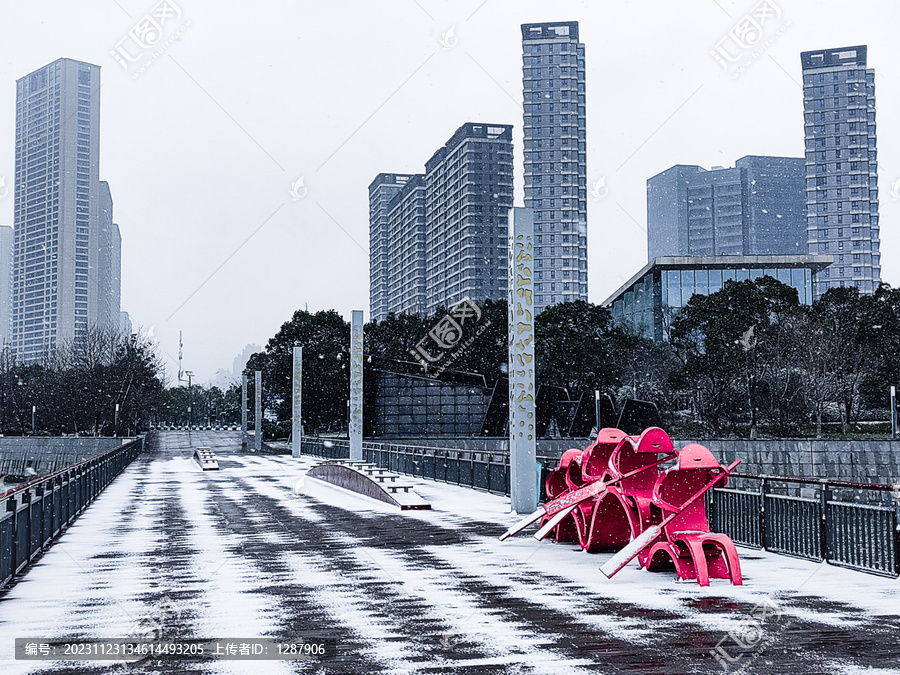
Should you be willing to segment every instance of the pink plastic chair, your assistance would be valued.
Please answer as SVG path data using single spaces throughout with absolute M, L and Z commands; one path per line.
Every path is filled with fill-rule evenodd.
M 570 482 L 575 482 L 575 478 L 580 478 L 580 465 L 583 449 L 568 449 L 561 457 L 559 466 L 550 473 L 545 484 L 548 500 L 556 499 L 571 489 Z M 558 524 L 548 536 L 553 537 L 558 543 L 569 543 L 579 541 L 579 534 L 574 520 L 570 514 Z M 574 463 L 579 464 L 570 479 L 569 466 Z M 544 516 L 541 520 L 542 527 L 552 516 Z
M 730 578 L 734 585 L 742 585 L 740 564 L 735 546 L 727 535 L 710 532 L 704 499 L 699 498 L 664 527 L 657 541 L 639 555 L 639 563 L 651 572 L 674 568 L 680 579 L 696 579 L 701 586 L 709 586 L 709 578 Z M 724 470 L 707 448 L 698 444 L 688 444 L 678 454 L 678 464 L 659 476 L 653 488 L 652 506 L 660 509 L 663 517 L 670 515 Z M 718 482 L 717 487 L 725 486 L 728 477 Z
M 586 503 L 591 506 L 590 513 L 584 518 L 582 546 L 585 550 L 591 552 L 622 547 L 651 523 L 651 508 L 652 490 L 659 473 L 659 468 L 650 468 L 608 487 L 605 493 Z M 673 446 L 667 434 L 658 427 L 647 428 L 639 437 L 628 436 L 617 430 L 620 440 L 608 455 L 604 475 L 609 480 L 621 479 L 627 473 L 654 464 L 659 458 L 659 453 L 674 454 Z M 654 522 L 661 520 L 659 515 Z
M 617 485 L 618 489 L 614 493 L 622 502 L 628 513 L 632 537 L 636 537 L 648 527 L 661 521 L 663 517 L 661 511 L 652 504 L 653 490 L 660 474 L 660 469 L 649 468 L 644 471 L 623 479 Z M 643 432 L 636 442 L 619 444 L 609 461 L 609 471 L 611 478 L 615 479 L 658 462 L 660 454 L 675 456 L 675 451 L 672 441 L 665 431 L 657 427 L 650 427 Z

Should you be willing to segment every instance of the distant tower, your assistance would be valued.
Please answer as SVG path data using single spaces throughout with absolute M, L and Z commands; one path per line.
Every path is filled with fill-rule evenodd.
M 806 161 L 802 158 L 747 156 L 736 160 L 734 169 L 717 167 L 709 171 L 695 165 L 676 165 L 647 180 L 647 215 L 648 257 L 651 261 L 660 256 L 805 254 L 807 250 L 806 227 Z
M 4 224 L 0 229 L 0 349 L 4 348 L 9 342 L 10 335 L 9 331 L 10 319 L 13 248 L 13 228 Z
M 100 71 L 98 66 L 69 59 L 60 59 L 17 80 L 16 110 L 13 291 L 11 341 L 18 358 L 25 363 L 34 363 L 51 354 L 57 345 L 84 333 L 97 315 L 98 236 Z
M 369 186 L 369 211 L 370 233 L 369 239 L 370 259 L 370 319 L 380 321 L 384 320 L 390 311 L 387 304 L 387 284 L 391 272 L 388 266 L 388 258 L 390 242 L 388 237 L 390 202 L 412 176 L 407 174 L 379 173 Z
M 535 256 L 535 311 L 560 302 L 587 300 L 587 248 L 585 70 L 584 45 L 579 42 L 578 22 L 522 24 L 523 50 L 524 144 L 525 206 L 534 210 Z
M 93 322 L 99 327 L 115 330 L 120 328 L 121 276 L 121 237 L 118 225 L 113 222 L 113 204 L 109 184 L 105 181 L 100 181 L 100 199 L 97 244 L 98 252 L 97 289 L 97 315 Z
M 872 293 L 880 282 L 880 236 L 878 202 L 874 70 L 866 67 L 867 46 L 801 52 L 803 82 L 807 179 L 806 188 L 808 252 L 833 255 L 835 263 L 817 275 L 817 295 L 831 287 L 854 286 L 864 293 Z
M 507 293 L 508 233 L 509 210 L 513 203 L 513 150 L 511 125 L 465 123 L 425 164 L 425 245 L 427 313 L 433 313 L 441 306 L 450 307 L 468 297 L 477 303 L 505 298 Z

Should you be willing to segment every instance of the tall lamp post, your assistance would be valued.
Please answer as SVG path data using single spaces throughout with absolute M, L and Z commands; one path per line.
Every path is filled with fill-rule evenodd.
M 194 375 L 192 371 L 184 371 L 184 374 L 187 376 L 188 386 L 188 430 L 192 432 L 192 379 L 193 375 Z

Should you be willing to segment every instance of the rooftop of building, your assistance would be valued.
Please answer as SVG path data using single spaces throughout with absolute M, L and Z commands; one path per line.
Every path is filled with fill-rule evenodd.
M 523 41 L 555 39 L 563 38 L 577 41 L 579 37 L 579 25 L 577 21 L 563 22 L 526 23 L 521 25 Z
M 411 191 L 425 187 L 425 174 L 413 174 L 406 182 L 403 186 L 390 200 L 387 207 L 389 212 L 391 210 L 407 196 Z
M 805 167 L 806 158 L 798 157 L 769 156 L 753 155 L 746 155 L 735 160 L 735 165 L 731 167 L 714 166 L 708 169 L 698 165 L 675 164 L 653 176 L 649 180 L 659 177 L 666 173 L 675 169 L 694 169 L 698 173 L 705 173 L 717 171 L 730 170 L 751 164 L 756 162 L 777 160 L 784 162 L 792 162 Z
M 810 69 L 831 68 L 850 65 L 865 66 L 867 57 L 867 45 L 862 45 L 845 47 L 801 52 L 801 63 L 804 70 Z
M 816 272 L 834 263 L 834 257 L 826 255 L 797 254 L 799 255 L 729 255 L 707 256 L 660 256 L 649 262 L 603 302 L 601 306 L 609 306 L 654 268 L 679 269 L 722 269 L 769 268 L 809 268 Z
M 396 173 L 378 173 L 368 188 L 370 192 L 380 185 L 384 184 L 399 185 L 405 184 L 406 182 L 416 174 Z
M 512 142 L 512 125 L 487 123 L 467 122 L 458 128 L 444 146 L 435 152 L 425 165 L 427 171 L 443 158 L 447 153 L 467 139 L 477 139 L 496 140 Z

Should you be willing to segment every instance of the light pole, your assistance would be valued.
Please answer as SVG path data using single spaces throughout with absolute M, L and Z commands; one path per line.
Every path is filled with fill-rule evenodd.
M 36 433 L 36 405 L 32 405 L 32 435 L 34 436 Z
M 116 402 L 115 407 L 114 430 L 114 436 L 118 439 L 119 418 L 120 404 Z
M 897 408 L 896 387 L 892 385 L 890 388 L 891 402 L 891 413 L 892 439 L 896 440 L 898 436 L 898 413 Z
M 188 379 L 188 415 L 189 419 L 188 430 L 192 431 L 192 383 L 193 371 L 184 371 L 184 373 Z

